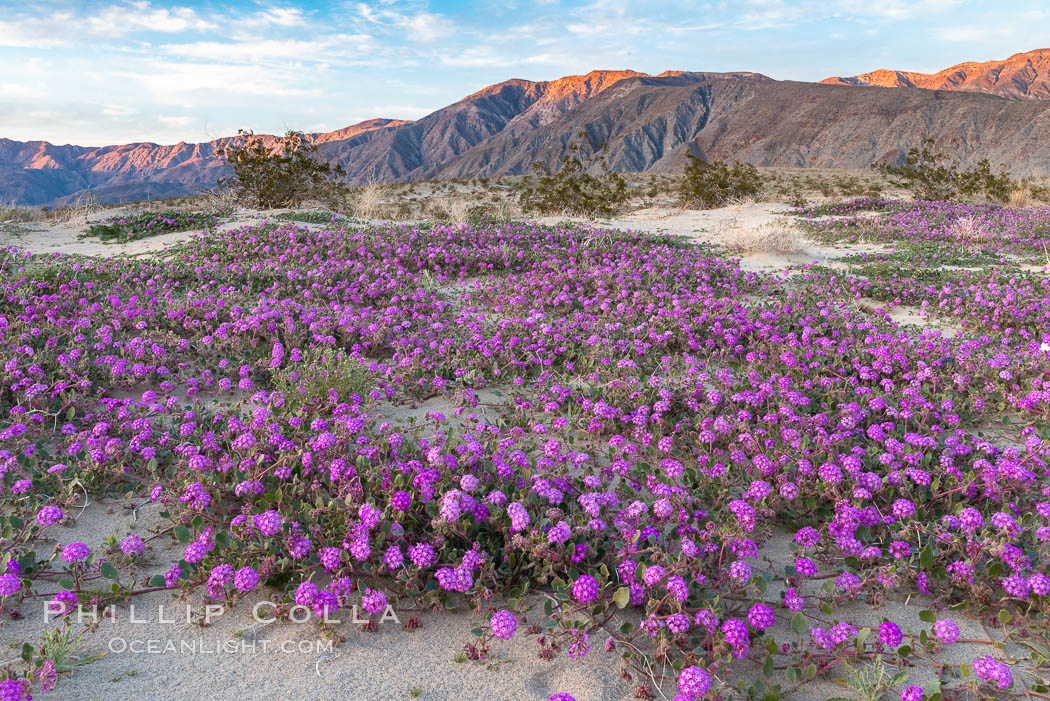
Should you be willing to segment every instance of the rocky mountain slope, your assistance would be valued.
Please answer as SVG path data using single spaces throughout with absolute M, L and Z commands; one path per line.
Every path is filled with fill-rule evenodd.
M 1050 100 L 1050 49 L 1037 49 L 1032 51 L 1016 54 L 1004 60 L 977 63 L 973 62 L 962 63 L 933 74 L 929 74 L 882 69 L 856 76 L 827 78 L 821 83 L 848 85 L 868 85 L 884 87 L 909 87 L 938 90 L 952 90 L 990 94 L 1013 100 Z
M 891 91 L 859 84 L 840 85 L 777 81 L 755 73 L 666 72 L 655 77 L 631 71 L 598 71 L 551 81 L 510 80 L 488 87 L 416 121 L 372 120 L 333 132 L 312 135 L 326 159 L 343 164 L 351 183 L 524 174 L 535 160 L 555 164 L 582 130 L 595 142 L 608 144 L 607 163 L 621 171 L 678 171 L 690 151 L 711 159 L 738 159 L 765 166 L 862 168 L 879 159 L 897 160 L 912 146 L 931 136 L 967 164 L 984 158 L 1008 165 L 1015 175 L 1050 175 L 1050 101 L 1013 100 L 961 90 L 935 91 L 906 87 Z M 217 155 L 229 138 L 197 144 L 160 145 L 144 143 L 94 148 L 0 139 L 0 199 L 28 204 L 67 202 L 89 189 L 102 201 L 114 202 L 192 194 L 211 186 L 226 170 Z

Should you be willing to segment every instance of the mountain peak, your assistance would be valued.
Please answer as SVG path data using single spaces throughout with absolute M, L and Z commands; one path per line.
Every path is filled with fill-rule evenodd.
M 871 72 L 849 77 L 831 77 L 820 81 L 825 84 L 862 85 L 884 87 L 913 87 L 927 89 L 986 93 L 1013 100 L 1050 100 L 1050 48 L 1041 48 L 1015 54 L 1006 59 L 981 62 L 966 62 L 955 65 L 933 74 L 886 69 L 879 69 Z

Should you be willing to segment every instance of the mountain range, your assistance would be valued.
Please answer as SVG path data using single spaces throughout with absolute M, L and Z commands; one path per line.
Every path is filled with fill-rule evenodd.
M 484 177 L 526 173 L 536 160 L 554 165 L 581 131 L 607 147 L 606 162 L 617 171 L 680 171 L 688 153 L 719 160 L 740 160 L 763 166 L 863 168 L 878 160 L 899 161 L 909 148 L 930 137 L 966 165 L 987 157 L 994 164 L 1006 164 L 1014 175 L 1050 175 L 1050 50 L 1042 49 L 993 62 L 960 64 L 935 74 L 882 70 L 847 78 L 829 78 L 819 83 L 780 81 L 752 72 L 719 73 L 668 71 L 655 76 L 633 71 L 600 71 L 548 81 L 509 80 L 487 87 L 416 121 L 374 119 L 331 132 L 310 135 L 324 158 L 343 165 L 351 184 L 459 177 Z M 0 200 L 30 205 L 67 203 L 89 189 L 103 203 L 195 194 L 210 187 L 227 171 L 218 153 L 235 136 L 202 143 L 165 145 L 145 143 L 90 147 L 0 139 Z
M 1013 100 L 1050 100 L 1050 49 L 1038 49 L 1030 52 L 1016 54 L 1004 60 L 977 63 L 973 62 L 962 63 L 932 74 L 882 69 L 852 77 L 831 77 L 820 82 L 827 84 L 866 85 L 885 87 L 909 87 L 936 90 L 949 90 L 990 94 Z

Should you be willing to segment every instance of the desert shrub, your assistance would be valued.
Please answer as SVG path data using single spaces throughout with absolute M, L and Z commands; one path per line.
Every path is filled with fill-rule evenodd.
M 224 213 L 219 211 L 202 212 L 169 211 L 158 213 L 144 213 L 127 216 L 117 216 L 89 226 L 86 233 L 87 236 L 95 236 L 105 241 L 115 240 L 123 242 L 135 240 L 166 233 L 196 229 L 208 229 L 214 226 Z
M 964 245 L 974 245 L 978 246 L 983 242 L 992 237 L 992 233 L 988 225 L 976 217 L 970 216 L 958 218 L 952 227 L 952 232 L 957 240 Z
M 366 183 L 353 191 L 351 198 L 353 210 L 356 216 L 366 219 L 373 219 L 380 218 L 383 207 L 383 187 L 374 179 L 369 179 Z
M 610 214 L 627 199 L 627 185 L 622 175 L 609 170 L 604 158 L 605 146 L 596 147 L 582 132 L 578 140 L 569 144 L 569 153 L 563 156 L 558 169 L 552 172 L 545 163 L 538 161 L 531 166 L 536 177 L 528 176 L 524 179 L 519 200 L 523 210 L 543 214 L 561 213 L 592 216 Z M 583 155 L 584 145 L 588 147 L 590 155 Z M 599 170 L 598 175 L 592 175 L 590 170 Z
M 819 180 L 816 184 L 817 189 L 823 197 L 830 198 L 834 197 L 837 191 L 835 187 L 832 183 L 825 180 Z
M 936 151 L 934 141 L 930 138 L 920 147 L 912 147 L 906 156 L 903 164 L 875 163 L 872 167 L 890 178 L 893 185 L 906 189 L 918 200 L 953 200 L 980 197 L 999 202 L 1007 202 L 1011 192 L 1020 186 L 1004 171 L 994 174 L 987 159 L 983 159 L 974 167 L 964 170 L 947 156 Z
M 1032 190 L 1028 187 L 1021 187 L 1013 190 L 1009 193 L 1008 204 L 1017 207 L 1025 207 L 1032 206 L 1034 202 Z
M 47 218 L 47 214 L 42 208 L 14 205 L 0 205 L 0 223 L 19 223 L 43 221 Z
M 838 180 L 837 184 L 838 192 L 845 196 L 856 197 L 865 194 L 866 190 L 866 186 L 859 178 L 852 176 L 846 176 Z
M 730 164 L 718 161 L 712 162 L 688 153 L 689 161 L 685 167 L 683 177 L 679 184 L 679 197 L 684 206 L 707 209 L 721 206 L 733 198 L 753 197 L 758 194 L 762 186 L 762 178 L 753 165 L 736 162 Z
M 274 388 L 284 395 L 286 405 L 292 412 L 302 407 L 311 408 L 346 401 L 353 395 L 364 396 L 370 387 L 370 375 L 363 361 L 348 354 L 344 351 L 331 348 L 311 348 L 300 355 L 301 362 L 293 362 L 280 368 L 274 375 Z
M 866 196 L 868 197 L 857 198 L 844 202 L 827 203 L 801 209 L 791 214 L 807 217 L 846 216 L 853 215 L 859 212 L 885 212 L 899 208 L 901 202 L 877 196 Z
M 804 208 L 808 206 L 808 201 L 802 188 L 796 184 L 789 185 L 779 185 L 773 190 L 778 201 L 785 202 L 796 208 Z
M 474 202 L 464 197 L 455 195 L 441 195 L 430 198 L 428 204 L 431 211 L 438 217 L 457 225 L 462 225 L 467 223 L 477 208 Z
M 728 248 L 734 251 L 747 254 L 764 253 L 794 254 L 805 252 L 806 248 L 804 237 L 801 232 L 791 221 L 778 220 L 761 226 L 743 227 L 734 225 L 726 228 L 721 232 L 721 242 Z
M 345 174 L 341 165 L 332 166 L 318 159 L 317 146 L 309 141 L 302 132 L 289 131 L 272 146 L 267 146 L 262 138 L 255 136 L 254 131 L 239 129 L 239 139 L 226 145 L 220 155 L 232 171 L 232 175 L 218 180 L 219 188 L 232 190 L 239 199 L 257 208 L 264 209 L 300 206 L 308 198 L 330 203 L 338 200 L 344 191 L 341 181 Z
M 1050 185 L 1041 184 L 1031 181 L 1025 182 L 1025 187 L 1029 193 L 1031 199 L 1036 202 L 1050 202 Z

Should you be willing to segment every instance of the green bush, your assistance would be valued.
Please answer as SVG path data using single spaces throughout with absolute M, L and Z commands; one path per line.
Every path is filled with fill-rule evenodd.
M 218 180 L 219 188 L 229 188 L 239 198 L 253 206 L 262 209 L 297 207 L 307 200 L 317 200 L 327 203 L 335 202 L 346 192 L 341 182 L 346 175 L 341 165 L 332 166 L 318 160 L 317 146 L 306 139 L 302 132 L 289 131 L 271 147 L 266 146 L 261 137 L 256 137 L 253 131 L 240 129 L 238 133 L 239 140 L 228 143 L 220 154 L 232 171 L 232 175 Z
M 302 362 L 284 366 L 274 374 L 274 388 L 284 395 L 287 408 L 293 411 L 302 408 L 314 408 L 339 401 L 348 401 L 351 395 L 356 394 L 364 398 L 372 386 L 371 376 L 364 362 L 342 351 L 331 348 L 312 348 L 302 353 Z M 331 393 L 334 389 L 337 396 L 334 400 Z
M 867 190 L 866 186 L 859 178 L 852 176 L 845 176 L 836 183 L 839 193 L 845 196 L 856 197 L 863 195 Z
M 684 206 L 704 209 L 715 208 L 723 205 L 731 199 L 757 195 L 761 190 L 763 182 L 759 173 L 753 165 L 740 163 L 710 162 L 692 154 L 688 154 L 689 161 L 686 165 L 679 187 L 680 200 Z
M 580 142 L 569 143 L 570 154 L 563 156 L 559 168 L 553 173 L 545 163 L 537 161 L 531 166 L 537 177 L 525 176 L 519 201 L 524 211 L 545 214 L 565 213 L 590 216 L 610 214 L 627 199 L 627 185 L 622 175 L 609 170 L 604 159 L 605 145 L 596 148 L 588 139 L 585 133 L 579 135 Z M 581 142 L 589 146 L 590 155 L 581 158 Z M 592 175 L 589 171 L 595 168 L 601 171 L 599 175 Z
M 993 173 L 987 159 L 983 159 L 975 166 L 967 170 L 961 170 L 959 165 L 946 155 L 936 151 L 934 141 L 928 138 L 921 147 L 914 147 L 909 150 L 902 165 L 875 163 L 872 167 L 890 178 L 894 186 L 906 189 L 918 200 L 953 200 L 980 197 L 999 202 L 1008 202 L 1011 192 L 1021 186 L 1004 171 Z

